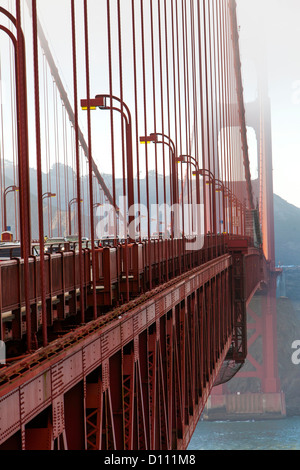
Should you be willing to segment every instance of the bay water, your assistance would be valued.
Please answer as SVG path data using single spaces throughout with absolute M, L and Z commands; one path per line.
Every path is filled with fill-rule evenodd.
M 249 421 L 216 421 L 212 422 L 206 421 L 199 421 L 189 445 L 188 450 L 287 450 L 300 450 L 300 416 L 296 416 L 275 420 Z

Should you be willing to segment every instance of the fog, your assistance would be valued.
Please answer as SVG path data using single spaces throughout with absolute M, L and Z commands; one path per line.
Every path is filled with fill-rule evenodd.
M 238 23 L 240 30 L 240 45 L 245 96 L 245 102 L 254 100 L 257 92 L 253 59 L 262 53 L 263 57 L 263 64 L 267 65 L 269 89 L 272 109 L 273 168 L 274 192 L 289 202 L 300 207 L 300 192 L 297 191 L 300 168 L 300 61 L 299 55 L 300 33 L 300 0 L 237 0 Z M 64 64 L 62 76 L 68 84 L 67 70 L 72 71 L 71 67 L 67 68 L 66 64 L 71 57 L 70 50 L 70 42 L 64 40 L 71 35 L 64 20 L 65 14 L 64 10 L 69 3 L 56 0 L 39 0 L 38 4 L 42 22 L 47 34 L 51 36 L 50 45 L 53 50 L 55 59 L 59 65 Z M 107 70 L 101 66 L 106 62 L 105 56 L 100 65 L 100 70 L 93 74 L 91 86 L 94 94 L 108 87 L 101 83 L 107 81 Z M 97 24 L 95 18 L 91 18 L 91 31 L 96 35 L 101 43 L 102 36 L 106 34 L 104 16 L 98 15 Z M 251 156 L 256 152 L 255 143 L 252 137 L 253 133 L 249 130 L 248 136 Z M 63 39 L 64 47 L 55 48 L 55 41 Z M 89 0 L 93 5 L 99 7 L 99 0 Z M 94 68 L 98 61 L 92 57 L 91 62 Z M 5 98 L 5 77 L 2 77 L 4 90 L 3 99 Z M 256 165 L 254 161 L 252 168 L 255 177 Z M 28 8 L 24 8 L 24 18 L 26 18 Z M 84 89 L 80 91 L 80 96 L 86 94 Z M 25 33 L 29 28 L 25 21 Z M 60 15 L 55 15 L 59 7 Z M 11 3 L 6 0 L 3 4 Z M 54 34 L 51 28 L 51 24 L 54 29 Z M 24 1 L 23 7 L 27 5 Z
M 299 48 L 300 40 L 300 0 L 237 0 L 238 16 L 238 22 L 240 29 L 240 44 L 245 96 L 245 102 L 255 99 L 256 93 L 256 83 L 253 59 L 262 54 L 262 63 L 267 66 L 268 80 L 272 111 L 273 170 L 274 192 L 289 202 L 300 207 L 300 193 L 297 189 L 300 170 L 300 60 Z M 248 135 L 250 151 L 256 152 L 255 144 L 250 130 Z M 252 163 L 253 175 L 257 166 Z M 44 0 L 45 5 L 50 5 Z
M 263 57 L 263 64 L 267 65 L 269 92 L 272 110 L 273 170 L 274 192 L 284 199 L 300 208 L 300 194 L 298 190 L 298 178 L 300 167 L 300 62 L 299 52 L 300 32 L 300 0 L 237 0 L 238 16 L 238 22 L 240 29 L 240 45 L 243 74 L 245 101 L 251 101 L 255 97 L 256 87 L 252 60 L 262 53 Z

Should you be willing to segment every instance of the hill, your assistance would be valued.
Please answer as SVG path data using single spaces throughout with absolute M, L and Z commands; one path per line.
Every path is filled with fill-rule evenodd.
M 287 265 L 300 265 L 300 208 L 294 206 L 278 196 L 274 194 L 274 218 L 275 238 L 275 242 L 276 264 Z
M 287 265 L 300 265 L 300 209 L 294 206 L 275 194 L 274 196 L 274 216 L 276 264 Z M 42 178 L 44 191 L 48 190 L 49 183 L 52 192 L 57 192 L 57 185 L 61 188 L 59 195 L 60 203 L 63 211 L 66 206 L 65 195 L 62 189 L 65 185 L 64 179 L 67 177 L 69 181 L 73 181 L 75 177 L 73 170 L 69 167 L 59 164 L 58 168 L 54 165 L 51 169 L 49 174 L 43 173 Z M 37 180 L 36 169 L 30 168 L 31 192 L 31 202 L 32 234 L 34 238 L 38 237 L 37 200 Z M 149 201 L 155 204 L 156 200 L 155 187 L 156 189 L 156 179 L 154 171 L 150 171 L 148 175 L 149 191 Z M 14 218 L 14 200 L 11 194 L 7 200 L 8 225 L 12 225 L 12 229 L 15 233 Z M 14 169 L 11 163 L 6 161 L 5 166 L 6 179 L 5 184 L 6 187 L 14 183 Z M 147 205 L 146 192 L 146 180 L 145 177 L 140 180 L 140 186 L 141 204 Z M 161 175 L 158 175 L 158 182 L 159 200 L 163 201 L 163 180 Z M 123 191 L 123 181 L 120 179 L 116 179 L 116 191 L 117 201 L 119 196 Z M 57 230 L 56 221 L 56 204 L 53 203 L 53 213 L 52 228 L 55 236 Z M 112 191 L 111 175 L 103 174 L 102 176 L 108 187 Z M 89 214 L 88 201 L 85 197 L 83 214 Z M 167 177 L 166 181 L 167 201 L 169 197 L 169 182 Z M 48 201 L 45 200 L 44 205 L 45 211 L 48 206 Z M 137 181 L 135 178 L 135 194 L 137 194 Z M 86 177 L 85 175 L 83 184 L 87 186 Z M 1 208 L 2 202 L 0 197 L 0 206 Z M 46 232 L 49 227 L 45 227 Z

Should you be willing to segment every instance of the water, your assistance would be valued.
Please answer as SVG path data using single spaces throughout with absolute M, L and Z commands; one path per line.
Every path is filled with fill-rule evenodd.
M 188 450 L 300 450 L 300 417 L 291 417 L 281 420 L 251 421 L 240 422 L 220 421 L 214 422 L 200 421 L 191 440 Z

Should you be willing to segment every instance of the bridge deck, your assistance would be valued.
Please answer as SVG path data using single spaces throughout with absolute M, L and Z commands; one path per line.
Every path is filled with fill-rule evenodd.
M 233 257 L 228 253 L 170 281 L 68 334 L 4 369 L 0 373 L 0 402 L 1 428 L 0 440 L 3 448 L 10 447 L 31 449 L 62 446 L 66 448 L 163 449 L 175 449 L 186 448 L 217 376 L 231 346 L 235 328 L 231 294 Z

